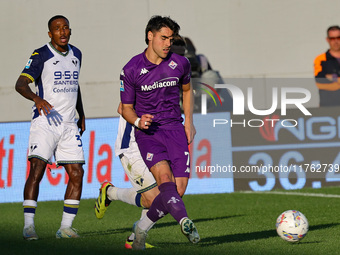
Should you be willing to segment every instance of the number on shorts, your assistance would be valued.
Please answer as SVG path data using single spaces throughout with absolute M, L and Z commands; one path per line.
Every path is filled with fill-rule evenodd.
M 76 135 L 77 140 L 81 141 L 80 142 L 80 145 L 79 143 L 78 147 L 82 147 L 82 143 L 81 136 L 80 135 Z
M 190 155 L 188 151 L 185 151 L 184 153 L 187 157 L 187 161 L 186 165 L 189 166 L 190 162 Z

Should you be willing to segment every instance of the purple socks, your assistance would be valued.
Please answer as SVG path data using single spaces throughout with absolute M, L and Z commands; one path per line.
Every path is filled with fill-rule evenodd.
M 181 197 L 179 195 L 177 191 L 176 184 L 172 182 L 168 182 L 160 185 L 159 187 L 160 193 L 154 200 L 147 214 L 147 216 L 151 221 L 155 222 L 164 216 L 169 212 L 178 223 L 179 223 L 181 219 L 187 217 L 186 209 Z

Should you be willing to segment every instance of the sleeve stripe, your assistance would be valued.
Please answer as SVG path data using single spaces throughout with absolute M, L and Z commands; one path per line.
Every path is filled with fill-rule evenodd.
M 30 75 L 26 73 L 21 73 L 21 77 L 22 76 L 28 77 L 33 83 L 35 81 L 33 77 Z

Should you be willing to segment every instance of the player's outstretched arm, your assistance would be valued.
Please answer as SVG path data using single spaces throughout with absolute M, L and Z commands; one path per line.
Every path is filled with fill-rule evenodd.
M 195 127 L 193 123 L 193 117 L 194 99 L 192 87 L 190 83 L 189 83 L 182 86 L 183 90 L 183 109 L 185 117 L 185 121 L 184 125 L 187 138 L 189 144 L 193 141 L 196 131 Z
M 19 76 L 15 86 L 16 91 L 24 97 L 34 102 L 39 113 L 41 116 L 41 111 L 42 109 L 45 115 L 50 114 L 50 110 L 54 107 L 51 105 L 45 100 L 41 98 L 37 95 L 30 89 L 29 84 L 32 82 L 28 77 L 24 76 Z

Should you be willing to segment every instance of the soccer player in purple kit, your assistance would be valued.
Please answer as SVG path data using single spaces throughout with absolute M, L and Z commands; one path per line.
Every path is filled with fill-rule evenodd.
M 180 26 L 169 17 L 153 16 L 148 22 L 145 32 L 145 40 L 148 47 L 144 52 L 132 58 L 124 67 L 121 73 L 121 100 L 123 105 L 122 114 L 125 119 L 136 127 L 135 136 L 143 159 L 155 178 L 159 188 L 160 193 L 154 200 L 145 217 L 135 223 L 133 228 L 135 235 L 132 249 L 145 249 L 145 241 L 149 230 L 157 220 L 170 213 L 181 226 L 182 233 L 193 243 L 199 242 L 200 238 L 194 223 L 188 218 L 185 206 L 181 197 L 185 192 L 190 174 L 190 166 L 188 144 L 192 142 L 196 132 L 193 122 L 193 97 L 190 82 L 190 64 L 187 58 L 181 56 L 171 52 L 170 49 L 174 36 L 178 35 Z M 183 108 L 185 120 L 183 127 L 180 106 L 180 90 L 183 90 Z

